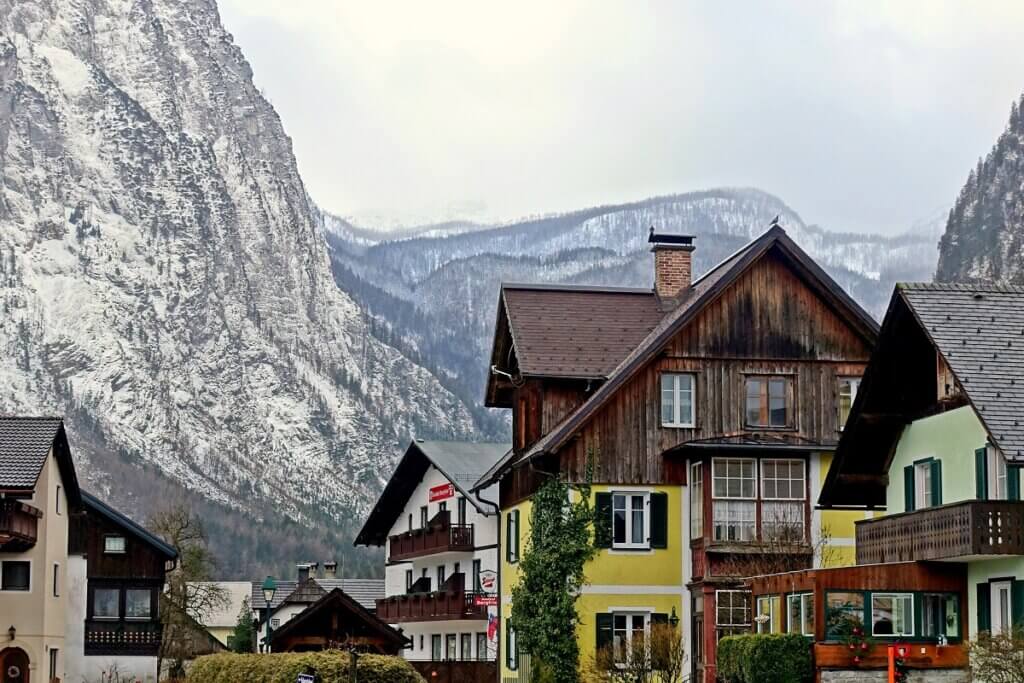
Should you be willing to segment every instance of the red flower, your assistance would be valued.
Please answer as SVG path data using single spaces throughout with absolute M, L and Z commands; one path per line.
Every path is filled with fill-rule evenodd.
M 848 646 L 849 648 L 849 650 L 853 651 L 855 648 L 855 644 L 851 642 Z
M 862 661 L 861 660 L 860 656 L 854 656 L 853 660 L 854 664 L 858 664 Z
M 866 642 L 862 642 L 864 643 L 861 643 L 861 650 L 867 651 L 866 650 L 868 649 L 868 645 Z

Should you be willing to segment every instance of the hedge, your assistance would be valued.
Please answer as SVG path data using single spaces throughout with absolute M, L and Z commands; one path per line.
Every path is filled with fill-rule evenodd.
M 188 683 L 295 683 L 299 673 L 317 673 L 319 683 L 350 683 L 349 665 L 350 657 L 349 652 L 335 651 L 295 653 L 247 654 L 224 653 L 198 657 L 190 668 L 186 679 Z M 424 683 L 424 679 L 404 659 L 395 656 L 373 655 L 359 655 L 357 669 L 359 683 Z
M 746 634 L 726 637 L 719 642 L 717 650 L 717 673 L 719 678 L 727 683 L 804 683 L 813 680 L 813 666 L 810 640 L 800 634 Z

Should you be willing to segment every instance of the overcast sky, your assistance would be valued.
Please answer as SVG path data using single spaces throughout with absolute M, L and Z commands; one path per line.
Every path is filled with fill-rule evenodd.
M 857 2 L 526 2 L 409 2 L 314 0 L 220 0 L 224 23 L 251 62 L 257 82 L 279 112 L 294 143 L 300 170 L 311 194 L 323 207 L 346 216 L 374 211 L 400 218 L 443 215 L 448 210 L 503 219 L 725 185 L 755 186 L 777 194 L 808 221 L 843 230 L 898 231 L 952 203 L 976 159 L 990 148 L 1007 121 L 1011 102 L 1024 91 L 1024 51 L 1020 46 L 1024 2 Z

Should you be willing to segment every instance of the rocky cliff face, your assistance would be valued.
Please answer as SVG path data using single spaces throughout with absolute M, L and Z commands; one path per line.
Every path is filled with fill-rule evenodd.
M 220 23 L 214 0 L 0 0 L 0 345 L 7 360 L 0 364 L 0 411 L 68 415 L 72 440 L 86 484 L 142 515 L 157 501 L 128 500 L 122 468 L 152 469 L 171 491 L 187 490 L 241 512 L 268 510 L 294 520 L 341 520 L 360 516 L 389 473 L 400 444 L 412 434 L 465 438 L 475 430 L 469 409 L 425 370 L 371 334 L 362 312 L 332 279 L 319 216 L 305 193 L 287 136 L 276 113 L 253 85 L 250 67 Z
M 940 255 L 936 279 L 943 282 L 985 280 L 1024 283 L 1024 117 L 1024 99 L 1013 105 L 1007 127 L 987 156 L 970 172 L 967 181 L 950 213 L 945 233 L 940 243 Z

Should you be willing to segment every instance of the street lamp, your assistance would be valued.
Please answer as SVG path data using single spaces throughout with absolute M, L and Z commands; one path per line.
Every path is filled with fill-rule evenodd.
M 272 576 L 267 576 L 262 585 L 262 590 L 265 601 L 265 618 L 266 626 L 265 651 L 270 653 L 272 630 L 270 619 L 271 611 L 271 604 L 275 594 L 277 586 L 276 582 Z

